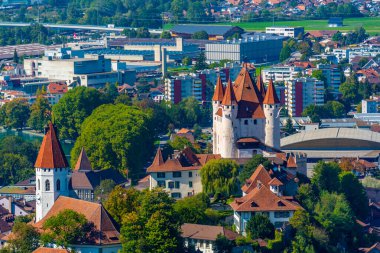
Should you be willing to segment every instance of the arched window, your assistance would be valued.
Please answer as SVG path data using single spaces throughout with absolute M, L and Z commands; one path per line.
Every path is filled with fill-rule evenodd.
M 40 190 L 40 179 L 38 179 L 38 190 Z
M 50 191 L 50 182 L 51 181 L 47 180 L 45 182 L 45 191 Z
M 60 191 L 60 181 L 61 180 L 57 179 L 56 186 L 57 191 Z

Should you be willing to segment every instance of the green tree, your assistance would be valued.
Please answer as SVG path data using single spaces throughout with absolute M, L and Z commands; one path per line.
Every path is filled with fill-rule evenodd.
M 339 90 L 342 94 L 343 98 L 350 104 L 359 102 L 361 98 L 359 94 L 359 84 L 355 76 L 353 75 L 349 77 L 348 77 L 345 82 L 340 85 Z
M 136 211 L 138 204 L 138 199 L 141 193 L 134 188 L 125 189 L 120 186 L 116 186 L 111 192 L 108 197 L 106 202 L 104 204 L 106 209 L 118 224 L 121 224 L 123 217 L 129 213 Z
M 114 181 L 111 179 L 105 179 L 100 182 L 100 185 L 95 188 L 94 193 L 96 199 L 101 199 L 99 200 L 107 199 L 109 194 L 110 194 L 116 185 Z
M 29 117 L 30 111 L 28 102 L 24 99 L 18 98 L 19 99 L 14 99 L 3 106 L 1 108 L 3 111 L 4 119 L 3 124 L 5 128 L 10 128 L 23 129 L 26 125 L 27 121 Z
M 182 59 L 182 64 L 186 66 L 188 66 L 192 64 L 192 61 L 190 57 L 187 56 Z
M 194 70 L 200 70 L 207 69 L 208 67 L 207 63 L 206 62 L 206 57 L 204 52 L 201 52 L 198 57 L 197 56 L 196 62 L 194 66 Z
M 168 145 L 174 150 L 182 150 L 186 148 L 187 147 L 191 148 L 193 152 L 198 153 L 201 151 L 199 146 L 190 142 L 186 137 L 175 136 L 175 137 L 172 141 L 168 141 Z
M 203 193 L 196 194 L 197 195 L 178 200 L 176 202 L 174 205 L 174 210 L 178 213 L 181 223 L 188 223 L 203 224 L 207 221 L 207 217 L 205 212 L 209 205 L 210 201 L 207 195 Z
M 288 118 L 285 125 L 284 130 L 287 133 L 291 135 L 292 134 L 296 132 L 295 128 L 294 128 L 292 119 L 290 118 Z
M 49 218 L 44 222 L 43 227 L 44 232 L 41 236 L 43 242 L 48 243 L 53 242 L 61 246 L 66 247 L 70 244 L 81 242 L 85 240 L 87 233 L 90 232 L 90 227 L 87 220 L 84 215 L 69 209 L 67 209 L 60 212 L 56 215 Z
M 192 39 L 203 40 L 208 40 L 209 36 L 207 32 L 205 31 L 198 31 L 194 33 L 191 37 Z
M 345 195 L 346 199 L 349 203 L 351 208 L 356 216 L 362 219 L 368 218 L 369 207 L 368 206 L 368 198 L 365 190 L 363 186 L 355 175 L 350 172 L 343 172 L 339 175 L 340 181 L 340 191 Z
M 77 140 L 71 152 L 72 162 L 74 164 L 79 154 L 82 147 L 85 147 L 88 152 L 90 161 L 95 169 L 106 169 L 110 168 L 117 169 L 123 173 L 128 169 L 128 174 L 133 180 L 137 180 L 139 175 L 143 173 L 143 166 L 153 153 L 155 133 L 150 130 L 153 129 L 152 112 L 150 111 L 145 112 L 135 107 L 129 107 L 123 104 L 109 105 L 103 105 L 94 110 L 92 114 L 83 122 L 81 129 L 81 134 Z
M 221 160 L 211 160 L 204 165 L 201 170 L 201 179 L 204 192 L 210 195 L 215 195 L 219 194 L 225 197 L 228 197 L 237 191 L 238 185 L 238 178 L 237 180 L 239 166 L 236 162 L 228 159 Z
M 114 102 L 119 95 L 118 90 L 118 83 L 112 83 L 114 84 L 107 83 L 105 87 L 105 101 L 112 102 Z
M 95 108 L 102 104 L 101 93 L 95 89 L 83 87 L 77 87 L 70 90 L 61 98 L 57 104 L 53 106 L 53 116 L 55 124 L 59 130 L 59 134 L 61 139 L 70 139 L 75 140 L 79 136 L 82 123 L 92 112 Z
M 44 94 L 40 94 L 39 96 L 38 94 L 35 102 L 30 108 L 30 116 L 27 123 L 28 123 L 29 127 L 37 131 L 43 132 L 45 127 L 47 124 L 51 119 L 51 107 L 47 98 L 42 95 Z
M 31 225 L 23 222 L 15 222 L 15 223 L 12 230 L 13 235 L 10 240 L 9 243 L 9 247 L 11 250 L 11 252 L 20 252 L 24 253 L 28 252 L 32 252 L 39 247 L 39 243 L 40 235 L 36 229 Z
M 172 37 L 170 32 L 168 31 L 163 31 L 160 36 L 161 39 L 171 39 Z
M 324 162 L 322 161 L 317 163 L 314 167 L 314 173 L 312 179 L 312 184 L 316 186 L 319 191 L 337 192 L 338 191 L 340 186 L 339 183 L 339 175 L 341 171 L 340 167 L 337 163 L 329 162 Z
M 244 166 L 239 175 L 239 180 L 242 184 L 253 174 L 257 167 L 261 164 L 267 169 L 269 169 L 273 168 L 273 166 L 271 162 L 266 158 L 261 155 L 257 154 L 258 155 L 254 155 Z
M 298 188 L 298 192 L 296 197 L 297 199 L 300 203 L 302 207 L 303 207 L 310 212 L 314 210 L 315 205 L 318 200 L 318 196 L 319 197 L 315 190 L 314 191 L 315 186 L 311 184 L 303 184 Z
M 289 47 L 288 43 L 284 42 L 283 48 L 281 50 L 280 54 L 280 58 L 279 58 L 281 62 L 282 62 L 286 60 L 291 56 L 291 52 L 292 52 L 290 47 Z
M 345 116 L 346 112 L 345 113 L 345 108 L 343 104 L 337 101 L 328 101 L 324 106 L 325 111 L 330 113 L 334 118 L 341 118 Z
M 273 239 L 275 234 L 275 229 L 273 225 L 270 221 L 268 217 L 265 215 L 260 214 L 256 214 L 251 217 L 251 219 L 247 222 L 246 227 L 246 232 L 248 236 L 252 239 L 259 239 L 257 238 L 266 239 Z
M 228 253 L 232 252 L 232 249 L 234 245 L 233 242 L 228 239 L 224 235 L 218 234 L 217 237 L 213 246 L 213 249 L 215 253 Z
M 28 161 L 27 157 L 19 154 L 6 153 L 0 155 L 0 160 L 2 163 L 2 169 L 0 173 L 0 180 L 4 186 L 5 185 L 12 184 L 25 179 L 29 177 L 33 174 L 33 164 Z

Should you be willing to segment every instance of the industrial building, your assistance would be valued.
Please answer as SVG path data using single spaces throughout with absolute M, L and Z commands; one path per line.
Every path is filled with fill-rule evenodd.
M 170 31 L 172 36 L 175 37 L 187 38 L 191 38 L 193 34 L 197 32 L 204 31 L 208 34 L 209 40 L 224 40 L 231 36 L 238 34 L 240 35 L 245 31 L 241 28 L 236 26 L 228 25 L 203 25 L 185 24 L 181 24 L 179 25 L 175 25 Z
M 217 43 L 210 43 L 206 44 L 205 48 L 205 52 L 206 56 L 208 62 L 217 62 L 221 60 L 226 60 L 226 59 L 242 63 L 243 62 L 249 62 L 258 63 L 278 61 L 283 42 L 286 37 L 273 35 L 262 33 L 256 33 L 252 35 L 243 39 L 236 39 L 224 41 Z
M 285 82 L 286 89 L 285 94 L 286 107 L 288 111 L 289 116 L 293 117 L 297 117 L 302 116 L 302 113 L 305 108 L 310 105 L 324 105 L 324 96 L 325 90 L 323 81 L 318 80 L 315 78 L 304 78 L 298 78 L 293 80 L 289 80 Z
M 304 33 L 304 27 L 297 27 L 279 26 L 273 26 L 271 27 L 267 27 L 266 29 L 266 33 L 269 34 L 274 34 L 282 36 L 285 36 L 289 37 L 294 38 L 298 37 L 301 33 L 302 36 Z

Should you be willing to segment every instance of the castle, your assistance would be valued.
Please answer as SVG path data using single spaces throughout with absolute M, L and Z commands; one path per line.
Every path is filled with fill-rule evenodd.
M 254 83 L 247 69 L 243 66 L 234 83 L 229 80 L 226 87 L 224 87 L 220 78 L 218 78 L 212 101 L 213 107 L 213 154 L 219 154 L 224 158 L 248 158 L 255 154 L 262 154 L 263 151 L 276 152 L 280 151 L 280 101 L 277 96 L 272 80 L 271 80 L 266 91 L 260 75 L 257 79 L 257 84 Z

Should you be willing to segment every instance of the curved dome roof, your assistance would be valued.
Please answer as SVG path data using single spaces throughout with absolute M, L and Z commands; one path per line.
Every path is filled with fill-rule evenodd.
M 374 132 L 367 130 L 352 128 L 324 128 L 326 129 L 321 129 L 309 131 L 304 131 L 281 139 L 281 149 L 294 149 L 313 150 L 317 149 L 324 150 L 332 150 L 336 149 L 351 150 L 361 150 L 380 149 L 380 133 Z

